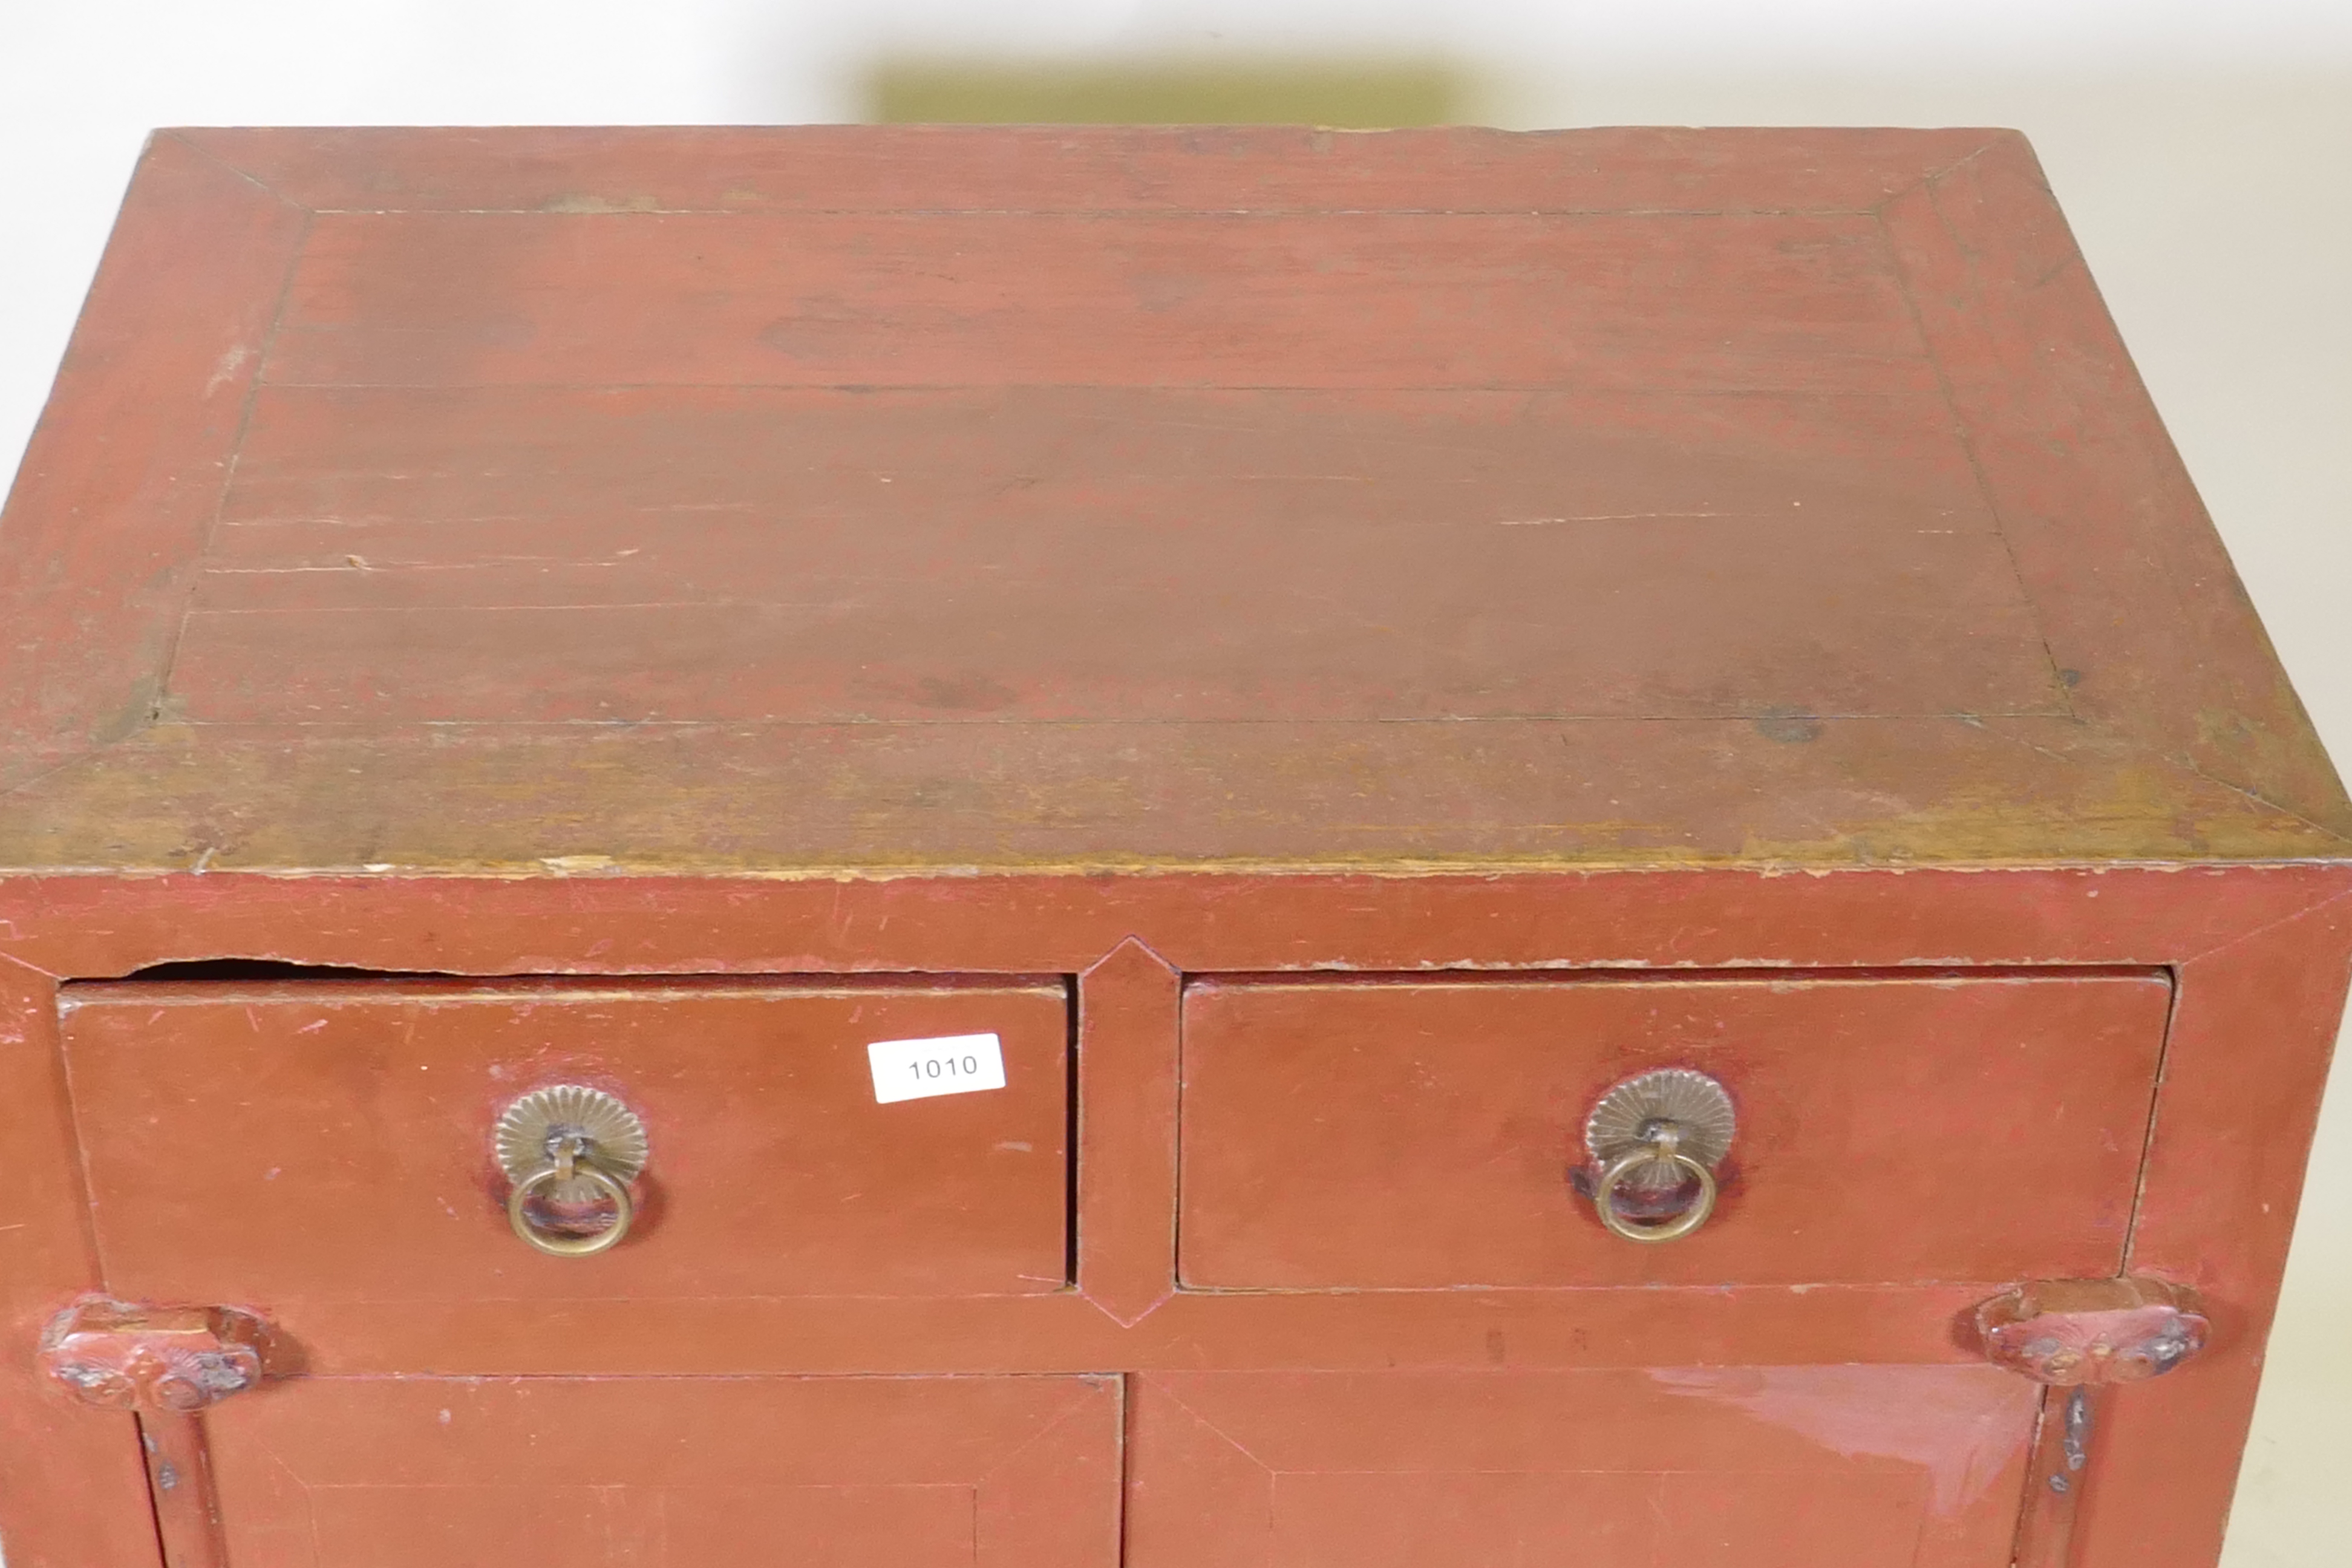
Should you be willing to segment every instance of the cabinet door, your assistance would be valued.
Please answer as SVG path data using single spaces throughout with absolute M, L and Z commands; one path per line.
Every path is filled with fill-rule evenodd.
M 994 1376 L 961 1378 L 303 1379 L 226 1401 L 205 1416 L 226 1559 L 237 1568 L 511 1568 L 519 1563 L 616 1568 L 1117 1568 L 1121 1398 L 1116 1378 Z
M 2008 1568 L 2040 1389 L 2020 1378 L 1982 1367 L 1818 1367 L 1154 1374 L 1138 1381 L 1131 1423 L 1128 1568 Z

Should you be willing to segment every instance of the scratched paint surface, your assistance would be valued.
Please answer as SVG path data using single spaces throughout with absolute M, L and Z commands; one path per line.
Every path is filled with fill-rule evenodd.
M 1564 1538 L 1637 1562 L 1998 1568 L 2013 1536 L 2030 1386 L 1968 1363 L 1950 1324 L 2000 1282 L 1951 1280 L 1934 1257 L 2004 1260 L 2032 1222 L 1928 1208 L 1936 1245 L 1851 1283 L 1207 1291 L 1176 1288 L 1181 974 L 1282 968 L 1712 963 L 2173 965 L 2179 982 L 2126 1263 L 2206 1287 L 2235 1325 L 2191 1370 L 2118 1403 L 2076 1548 L 2084 1564 L 2204 1568 L 2216 1547 L 2343 980 L 2347 805 L 2020 139 L 1994 132 L 819 130 L 184 132 L 152 143 L 0 531 L 0 868 L 76 873 L 0 880 L 10 1018 L 39 1048 L 0 1053 L 18 1169 L 0 1289 L 21 1334 L 79 1289 L 141 1281 L 284 1311 L 303 1373 L 223 1405 L 214 1429 L 228 1553 L 243 1568 L 446 1563 L 517 1529 L 583 1562 L 724 1563 L 774 1521 L 806 1562 L 1082 1565 L 1131 1563 L 1555 1568 Z M 891 1188 L 880 1138 L 832 1142 L 790 1052 L 718 1028 L 715 1074 L 693 1071 L 694 1029 L 629 1037 L 672 1108 L 660 1175 L 699 1201 L 782 1159 L 771 1123 L 840 1153 L 731 1247 L 721 1202 L 646 1205 L 646 1249 L 520 1290 L 478 1135 L 499 1097 L 395 1084 L 396 1028 L 257 1029 L 217 1006 L 189 1063 L 121 1037 L 60 1047 L 52 979 L 228 955 L 479 973 L 1085 973 L 1084 1071 L 1052 1091 L 919 1102 L 950 1116 L 1019 1109 L 1022 1136 L 968 1126 Z M 209 1498 L 184 1485 L 150 1515 L 131 1438 L 0 1372 L 11 1552 L 73 1565 L 218 1554 Z M 2079 1061 L 1994 1036 L 2090 1134 L 2060 1155 L 2055 1251 L 2108 1265 L 2148 1029 L 2088 1030 Z M 1944 1133 L 2031 1142 L 2016 1100 L 1972 1084 Z M 1838 1079 L 1793 1049 L 1772 1058 L 1843 1136 Z M 803 1245 L 881 1190 L 864 1247 Z M 274 1137 L 302 1156 L 307 1201 L 252 1159 Z M 158 1139 L 219 1203 L 156 1190 Z M 479 1032 L 416 1079 L 500 1061 Z M 412 1126 L 431 1148 L 398 1184 L 377 1173 Z M 959 1213 L 935 1175 L 1005 1201 Z
M 1185 1283 L 1203 1289 L 1362 1289 L 1895 1281 L 2102 1277 L 2119 1268 L 2143 1158 L 2171 988 L 2158 975 L 2092 978 L 1580 984 L 1195 984 L 1185 991 L 1181 1240 Z M 1718 1217 L 1673 1246 L 1629 1247 L 1596 1226 L 1568 1175 L 1590 1158 L 1577 1139 L 1592 1107 L 1613 1082 L 1661 1064 L 1701 1069 L 1722 1081 L 1738 1107 L 1739 1131 L 1725 1161 Z
M 2038 1389 L 1985 1368 L 1790 1367 L 1761 1371 L 1154 1373 L 1138 1384 L 1129 1460 L 1141 1479 L 1130 1503 L 1128 1562 L 1138 1568 L 1212 1561 L 1300 1568 L 1535 1568 L 1568 1561 L 1717 1568 L 2006 1568 Z
M 173 710 L 196 722 L 1171 721 L 2063 714 L 2066 702 L 1999 534 L 1932 391 L 1853 395 L 1732 392 L 1210 391 L 1022 386 L 841 394 L 812 389 L 271 387 L 261 395 L 173 667 Z M 1696 603 L 1737 590 L 1748 605 L 1737 630 L 1661 637 Z M 1917 669 L 1881 651 L 1904 636 L 1949 642 L 1952 658 Z
M 323 1302 L 422 1303 L 551 1297 L 577 1302 L 784 1296 L 918 1297 L 1055 1292 L 1066 1283 L 1067 998 L 1062 988 L 648 989 L 633 993 L 364 986 L 329 995 L 168 985 L 93 989 L 63 1022 L 100 1246 L 113 1289 L 147 1300 L 264 1300 L 286 1313 Z M 490 1163 L 491 1131 L 503 1106 L 533 1087 L 568 1080 L 609 1086 L 646 1120 L 653 1151 L 631 1239 L 588 1268 L 526 1249 L 503 1223 L 505 1184 Z M 969 1032 L 997 1032 L 1007 1054 L 1007 1089 L 989 1094 L 877 1105 L 867 1070 L 867 1039 Z
M 826 128 L 709 132 L 186 132 L 152 149 L 0 537 L 0 610 L 31 629 L 0 670 L 0 866 L 509 872 L 570 865 L 784 875 L 938 868 L 1977 863 L 2336 855 L 2352 818 L 2018 139 L 1979 132 L 1477 132 Z

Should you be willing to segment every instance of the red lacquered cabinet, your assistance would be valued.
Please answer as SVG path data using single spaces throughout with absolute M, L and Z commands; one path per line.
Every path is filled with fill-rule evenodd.
M 2019 138 L 2001 132 L 813 130 L 191 132 L 151 142 L 0 531 L 0 1547 L 10 1568 L 2203 1568 L 2217 1556 L 2352 949 L 2352 817 Z

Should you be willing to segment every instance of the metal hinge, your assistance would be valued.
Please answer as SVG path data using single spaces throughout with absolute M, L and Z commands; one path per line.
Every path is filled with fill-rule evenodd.
M 2200 1303 L 2188 1288 L 2149 1278 L 2129 1277 L 2105 1279 L 2042 1281 L 2022 1285 L 1980 1303 L 1972 1317 L 1979 1345 L 1987 1361 L 2046 1386 L 2041 1422 L 2034 1440 L 2012 1559 L 2015 1568 L 2065 1568 L 2073 1560 L 2074 1525 L 2103 1403 L 2112 1386 L 2164 1375 L 2194 1356 L 2209 1341 L 2211 1327 Z
M 40 1338 L 38 1360 L 47 1376 L 79 1401 L 100 1408 L 175 1414 L 194 1413 L 256 1385 L 264 1378 L 269 1337 L 266 1323 L 253 1314 L 227 1307 L 161 1307 L 96 1297 L 83 1299 L 53 1318 Z
M 2070 1387 L 2142 1381 L 2171 1371 L 2202 1349 L 2210 1339 L 2210 1324 L 2194 1293 L 2185 1287 L 2149 1278 L 2128 1277 L 2105 1279 L 2042 1281 L 2025 1284 L 1979 1304 L 1974 1320 L 1982 1352 L 1994 1364 L 2048 1385 Z

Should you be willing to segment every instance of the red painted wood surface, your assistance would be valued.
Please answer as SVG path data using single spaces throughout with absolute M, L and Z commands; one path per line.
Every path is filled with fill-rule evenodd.
M 0 574 L 0 614 L 26 630 L 7 673 L 23 717 L 0 862 L 26 867 L 521 869 L 581 857 L 649 870 L 961 867 L 2003 863 L 2328 855 L 2352 818 L 2105 319 L 2023 142 L 2006 132 L 851 132 L 696 133 L 200 132 L 159 138 L 6 526 L 27 552 Z M 101 507 L 116 532 L 53 595 L 47 563 Z M 127 428 L 177 441 L 171 463 L 121 464 L 108 445 Z M 207 258 L 200 289 L 150 259 L 167 247 Z M 173 474 L 168 494 L 100 492 L 131 470 Z M 104 667 L 52 664 L 89 642 Z
M 1118 1563 L 1120 1392 L 1116 1379 L 772 1379 L 698 1380 L 316 1380 L 221 1408 L 206 1419 L 232 1561 L 241 1568 L 410 1568 L 414 1565 L 551 1561 L 598 1568 L 758 1568 L 782 1561 L 820 1568 L 1108 1568 Z
M 1928 973 L 1969 968 L 2179 965 L 2212 958 L 2225 973 L 2249 934 L 2319 913 L 2352 890 L 2352 865 L 2318 861 L 2240 868 L 2086 866 L 2007 869 L 1889 868 L 1798 878 L 1772 868 L 1342 876 L 1230 871 L 1173 876 L 1013 875 L 772 879 L 633 876 L 591 866 L 547 867 L 537 877 L 16 876 L 0 882 L 0 940 L 19 962 L 50 974 L 117 977 L 152 964 L 223 958 L 387 970 L 410 966 L 448 974 L 728 975 L 1083 973 L 1140 931 L 1171 969 L 1196 976 L 1269 971 L 1575 970 L 1908 968 Z M 2305 939 L 2324 949 L 2327 921 L 2319 919 Z M 2307 985 L 2329 983 L 2324 958 Z
M 1178 1065 L 1165 1047 L 1178 1022 L 1181 976 L 1142 944 L 1129 941 L 1081 974 L 1078 988 L 1080 1017 L 1077 1133 L 1076 1284 L 1087 1300 L 1122 1324 L 1131 1325 L 1165 1301 L 1176 1288 Z
M 54 980 L 0 954 L 0 1143 L 13 1174 L 0 1184 L 0 1551 L 14 1568 L 156 1568 L 155 1526 L 135 1421 L 131 1412 L 93 1410 L 48 1385 L 36 1350 L 51 1316 L 100 1283 L 57 1037 Z
M 1128 1563 L 1134 1568 L 1420 1568 L 1439 1563 L 1485 1568 L 1579 1560 L 1659 1568 L 2007 1568 L 2039 1389 L 1990 1369 L 1831 1367 L 1565 1373 L 1163 1373 L 1139 1380 L 1132 1425 Z
M 1716 221 L 1714 243 L 1655 268 L 1681 214 L 1525 215 L 1388 212 L 1274 215 L 1012 213 L 970 210 L 923 214 L 662 214 L 604 216 L 530 213 L 320 214 L 295 268 L 263 374 L 273 386 L 835 385 L 858 379 L 892 386 L 1622 387 L 1646 392 L 1932 393 L 1936 382 L 1873 214 L 1752 215 Z
M 138 1416 L 140 1446 L 145 1457 L 153 1510 L 153 1525 L 164 1568 L 235 1568 L 227 1555 L 226 1529 L 205 1419 L 198 1415 L 145 1412 Z
M 1976 1312 L 1977 1341 L 1989 1362 L 2046 1384 L 2065 1387 L 2138 1382 L 2176 1372 L 2210 1342 L 2210 1324 L 2194 1290 L 2146 1275 L 2089 1279 L 2036 1281 L 1988 1300 Z
M 706 1296 L 1021 1294 L 1062 1289 L 1066 1282 L 1067 1002 L 1062 988 L 658 988 L 393 986 L 364 983 L 331 990 L 131 985 L 79 990 L 69 1002 L 63 1032 L 100 1246 L 112 1289 L 136 1299 L 259 1301 L 283 1316 L 319 1301 L 448 1302 L 481 1299 L 638 1300 Z M 575 1080 L 607 1089 L 644 1118 L 653 1150 L 637 1227 L 612 1252 L 582 1260 L 537 1255 L 509 1233 L 490 1140 L 500 1110 L 532 1087 Z M 867 1043 L 985 1032 L 1004 1042 L 1006 1089 L 877 1104 Z
M 2338 899 L 2185 961 L 2131 1264 L 2133 1269 L 2172 1277 L 2197 1289 L 2213 1320 L 2214 1342 L 2183 1374 L 2106 1391 L 2100 1414 L 2104 1436 L 2092 1459 L 2076 1533 L 2084 1540 L 2084 1568 L 2172 1562 L 2201 1564 L 2217 1559 L 2237 1472 L 2234 1462 L 2183 1466 L 2177 1447 L 2190 1433 L 2233 1457 L 2244 1443 L 2326 1072 L 2352 963 L 2352 906 Z
M 55 1387 L 95 1408 L 186 1415 L 257 1386 L 274 1371 L 270 1329 L 250 1313 L 219 1306 L 168 1308 L 88 1295 L 59 1313 L 44 1331 L 37 1349 L 40 1367 Z
M 2103 1388 L 2052 1389 L 2045 1393 L 2027 1470 L 2023 1500 L 2013 1552 L 2014 1568 L 2073 1568 L 2075 1522 L 2088 1481 L 2087 1465 L 2101 1438 L 2109 1391 Z
M 2120 1266 L 2144 1150 L 2170 990 L 2158 976 L 1971 982 L 1873 981 L 1194 984 L 1185 995 L 1182 1278 L 1193 1288 L 1415 1288 L 1663 1283 L 1908 1282 L 2106 1274 Z M 1725 1085 L 1739 1119 L 1714 1217 L 1674 1245 L 1640 1247 L 1604 1231 L 1568 1177 L 1585 1163 L 1584 1121 L 1612 1084 L 1657 1068 L 1694 1068 Z
M 2318 1071 L 2333 1031 L 2346 960 L 2342 871 L 2311 867 L 2219 872 L 1901 873 L 1809 879 L 1733 874 L 1504 879 L 1058 879 L 694 886 L 613 879 L 364 884 L 212 877 L 174 881 L 19 880 L 0 907 L 16 949 L 66 973 L 101 973 L 189 954 L 189 944 L 355 965 L 405 949 L 459 968 L 662 969 L 915 967 L 961 952 L 1008 968 L 1058 966 L 1114 930 L 1141 930 L 1186 969 L 1349 963 L 1419 952 L 1461 963 L 1799 962 L 1837 952 L 1870 963 L 1921 952 L 2097 965 L 2186 954 L 2167 1094 L 2207 1069 L 2222 1076 L 2158 1115 L 2180 1153 L 2149 1181 L 2150 1205 L 2231 1205 L 2221 1176 L 2293 1185 Z M 301 1310 L 296 1326 L 316 1372 L 415 1373 L 1088 1371 L 1117 1367 L 1644 1366 L 1959 1362 L 1952 1328 L 2002 1281 L 1948 1287 L 1180 1295 L 1127 1331 L 1076 1296 L 849 1302 L 766 1300 L 324 1303 Z M 2209 1563 L 2234 1463 L 2226 1434 L 2242 1428 L 2288 1214 L 2273 1212 L 2269 1241 L 2211 1217 L 2178 1221 L 2168 1246 L 2227 1300 L 2215 1347 L 2162 1383 L 2117 1391 L 2113 1443 L 2092 1458 L 2095 1496 L 2079 1534 L 2089 1562 Z M 16 1539 L 89 1523 L 38 1492 L 19 1498 Z M 2259 1121 L 2275 1162 L 2252 1169 L 2228 1116 Z M 2239 1070 L 2279 1078 L 2276 1089 L 2243 1095 Z M 2222 1432 L 2221 1448 L 2182 1447 L 2182 1432 Z M 1162 1014 L 1161 1060 L 1177 1050 L 1173 1007 Z M 2142 1523 L 2160 1505 L 2174 1532 L 2151 1536 Z M 71 1466 L 68 1453 L 46 1447 L 41 1470 Z
M 810 126 L 792 130 L 553 128 L 428 132 L 387 129 L 193 130 L 175 133 L 303 206 L 341 212 L 929 212 L 972 206 L 980 194 L 1013 211 L 1583 211 L 1617 208 L 1695 212 L 1865 211 L 1981 152 L 1992 132 L 1858 129 L 1747 132 L 1628 129 L 1513 135 L 1472 128 L 1373 135 L 1273 127 L 1195 127 L 1174 132 L 1115 127 L 1054 127 L 979 132 L 946 128 Z
M 1757 718 L 1759 699 L 1722 672 L 1774 666 L 1772 700 L 1790 712 L 1904 718 L 1923 710 L 2061 717 L 2067 700 L 1938 395 L 1551 393 L 950 387 L 842 394 L 809 387 L 718 388 L 270 388 L 259 398 L 174 668 L 180 715 L 203 724 L 589 721 L 1206 721 Z M 1647 630 L 1734 581 L 1747 584 L 1739 630 L 1660 645 Z M 1929 671 L 1855 653 L 1907 636 L 1949 639 L 1955 655 Z M 1573 616 L 1555 614 L 1563 582 L 1613 584 Z M 776 551 L 777 496 L 792 497 L 793 548 Z M 1182 545 L 1132 561 L 1129 541 L 1157 536 Z M 672 478 L 674 452 L 709 452 L 691 477 Z M 1328 563 L 1346 553 L 1360 564 L 1335 583 Z
M 2066 1535 L 2075 1568 L 2208 1568 L 2216 1552 L 2352 948 L 2352 809 L 2293 699 L 2021 140 L 1990 132 L 810 130 L 184 132 L 154 143 L 0 530 L 0 1290 L 21 1354 L 0 1358 L 0 1547 L 14 1568 L 154 1568 L 157 1554 L 305 1563 L 313 1509 L 347 1563 L 439 1564 L 514 1529 L 622 1560 L 726 1561 L 700 1527 L 813 1562 L 1113 1563 L 1139 1563 L 1527 1562 L 1580 1521 L 1631 1560 L 1995 1564 Z M 1207 997 L 1738 997 L 1769 1050 L 1708 1044 L 1705 1011 L 1643 1013 L 1613 1037 L 1709 1055 L 1753 1113 L 1722 1216 L 1690 1242 L 1626 1263 L 1563 1188 L 1570 1135 L 1617 1061 L 1550 1046 L 1537 1003 L 1499 1052 L 1513 1123 L 1403 1016 L 1372 1009 L 1348 1047 L 1423 1068 L 1469 1117 L 1361 1092 L 1342 1119 L 1277 1116 L 1282 1052 L 1179 1011 Z M 2034 1386 L 1971 1360 L 1969 1315 L 2042 1264 L 2193 1286 L 2213 1328 L 2193 1362 L 2103 1398 L 2072 1519 L 2021 1510 Z M 220 1485 L 148 1493 L 131 1417 L 79 1408 L 26 1375 L 41 1322 L 79 1295 L 140 1290 L 268 1312 L 298 1359 L 162 1442 Z M 603 1259 L 539 1259 L 506 1232 L 486 1135 L 511 1064 L 569 1068 L 644 1098 L 656 1147 L 644 1232 Z M 875 1108 L 858 1045 L 965 1027 L 984 1003 L 1016 1068 L 1007 1092 Z M 1244 1157 L 1293 1174 L 1255 1204 L 1320 1274 L 1281 1289 L 1178 1287 L 1255 1215 L 1179 1213 Z M 1359 1160 L 1376 1132 L 1399 1152 L 1355 1187 L 1441 1212 L 1377 1238 L 1318 1187 L 1310 1150 Z M 1924 1134 L 1877 1188 L 1829 1186 L 1816 1154 L 1893 1117 Z M 216 958 L 390 972 L 389 977 L 86 985 L 79 983 Z M 1769 1205 L 1791 1191 L 1883 1223 L 1839 1251 Z M 1418 1270 L 1423 1289 L 1347 1289 L 1366 1268 Z M 1194 1146 L 1204 1110 L 1251 1132 Z
M 220 505 L 290 263 L 308 228 L 309 214 L 177 138 L 157 138 L 142 159 L 52 395 L 8 496 L 0 558 L 0 788 L 12 788 L 68 760 L 134 734 L 155 722 L 194 574 Z

